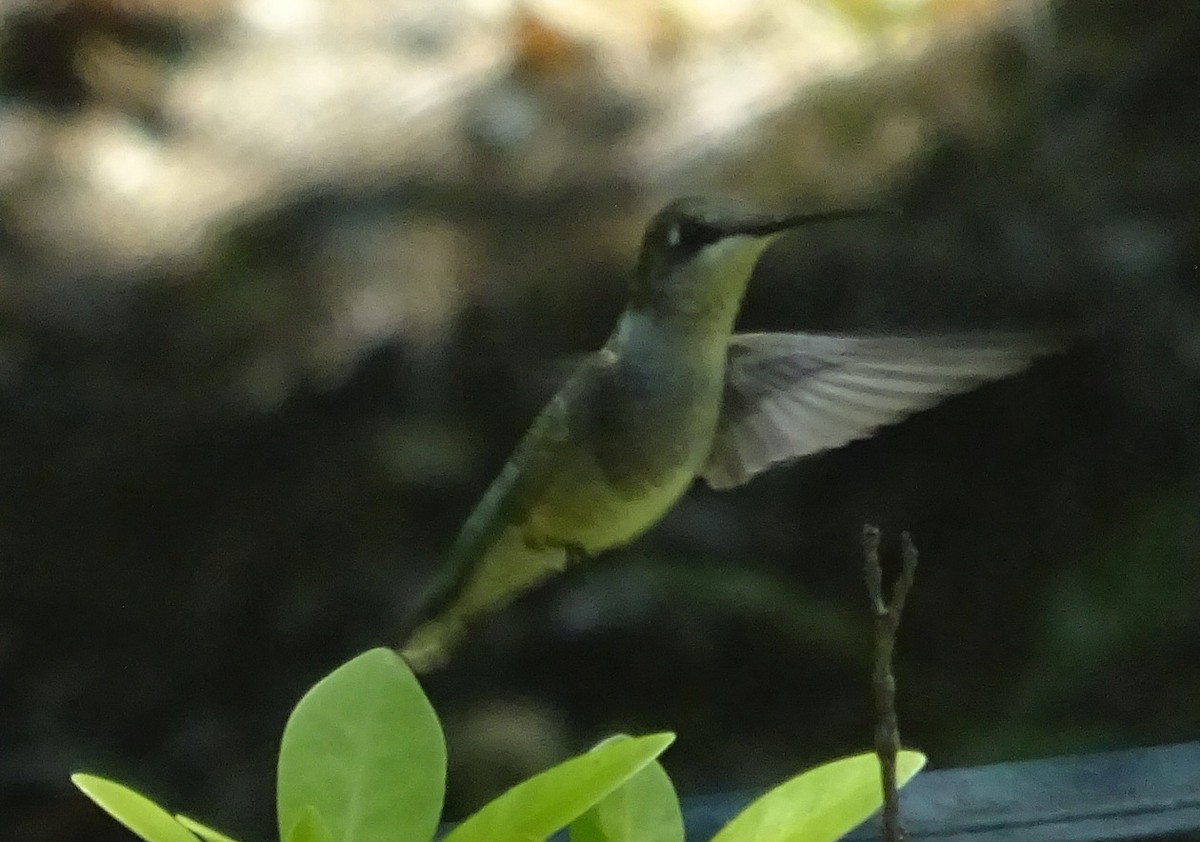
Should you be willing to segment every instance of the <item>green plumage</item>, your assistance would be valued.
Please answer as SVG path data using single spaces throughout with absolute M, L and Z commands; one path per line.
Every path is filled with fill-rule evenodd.
M 1059 343 L 1021 335 L 971 335 L 937 339 L 881 337 L 869 338 L 774 334 L 732 335 L 734 321 L 755 262 L 776 233 L 808 221 L 862 215 L 862 211 L 816 215 L 760 216 L 735 203 L 685 199 L 669 205 L 652 220 L 642 245 L 629 305 L 603 349 L 587 358 L 535 421 L 466 522 L 449 555 L 441 584 L 426 602 L 401 652 L 418 672 L 441 664 L 479 616 L 499 608 L 577 559 L 623 545 L 655 524 L 700 475 L 716 488 L 737 485 L 775 463 L 843 444 L 976 384 L 1020 369 L 1032 358 L 1056 349 Z

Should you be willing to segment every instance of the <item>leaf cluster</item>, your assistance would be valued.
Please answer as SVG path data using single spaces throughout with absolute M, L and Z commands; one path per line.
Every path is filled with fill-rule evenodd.
M 294 708 L 282 736 L 277 773 L 278 838 L 284 842 L 427 842 L 437 836 L 445 790 L 446 754 L 442 728 L 414 674 L 393 651 L 380 648 L 359 655 L 314 685 Z M 672 782 L 656 758 L 675 740 L 670 732 L 637 737 L 618 735 L 513 787 L 444 834 L 443 842 L 536 842 L 567 828 L 570 842 L 683 842 L 685 834 L 680 807 Z M 774 842 L 835 840 L 869 816 L 880 805 L 879 764 L 874 754 L 862 754 L 825 764 L 789 780 L 755 801 L 714 836 L 713 842 Z M 80 772 L 71 779 L 93 801 L 146 842 L 237 842 L 231 837 L 186 816 L 171 813 L 143 795 L 119 783 Z M 898 779 L 908 781 L 925 762 L 922 754 L 906 751 L 898 759 Z

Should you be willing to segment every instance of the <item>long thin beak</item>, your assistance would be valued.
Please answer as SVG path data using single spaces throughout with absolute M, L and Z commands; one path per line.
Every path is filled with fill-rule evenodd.
M 815 223 L 848 219 L 897 215 L 898 211 L 892 208 L 857 208 L 811 213 L 756 215 L 734 225 L 730 228 L 729 233 L 753 236 L 765 236 L 777 233 L 793 228 Z

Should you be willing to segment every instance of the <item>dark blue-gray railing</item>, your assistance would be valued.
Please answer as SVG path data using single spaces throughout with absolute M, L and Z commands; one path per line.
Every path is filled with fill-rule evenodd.
M 1119 840 L 1200 840 L 1200 741 L 1167 746 L 925 772 L 918 775 L 900 794 L 904 823 L 910 842 L 1107 842 Z M 747 805 L 752 794 L 686 798 L 683 806 L 689 842 L 708 840 L 727 820 Z M 874 817 L 846 838 L 858 842 L 879 840 L 878 819 Z

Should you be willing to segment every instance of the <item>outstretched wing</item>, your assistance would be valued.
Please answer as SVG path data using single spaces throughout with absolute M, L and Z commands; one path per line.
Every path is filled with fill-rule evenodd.
M 872 435 L 876 430 L 980 384 L 1016 373 L 1041 356 L 1063 349 L 1063 341 L 1034 335 L 983 333 L 928 337 L 866 337 L 815 335 L 799 333 L 736 334 L 729 343 L 724 398 L 713 447 L 701 474 L 712 487 L 720 489 L 741 485 L 770 465 L 832 448 Z

